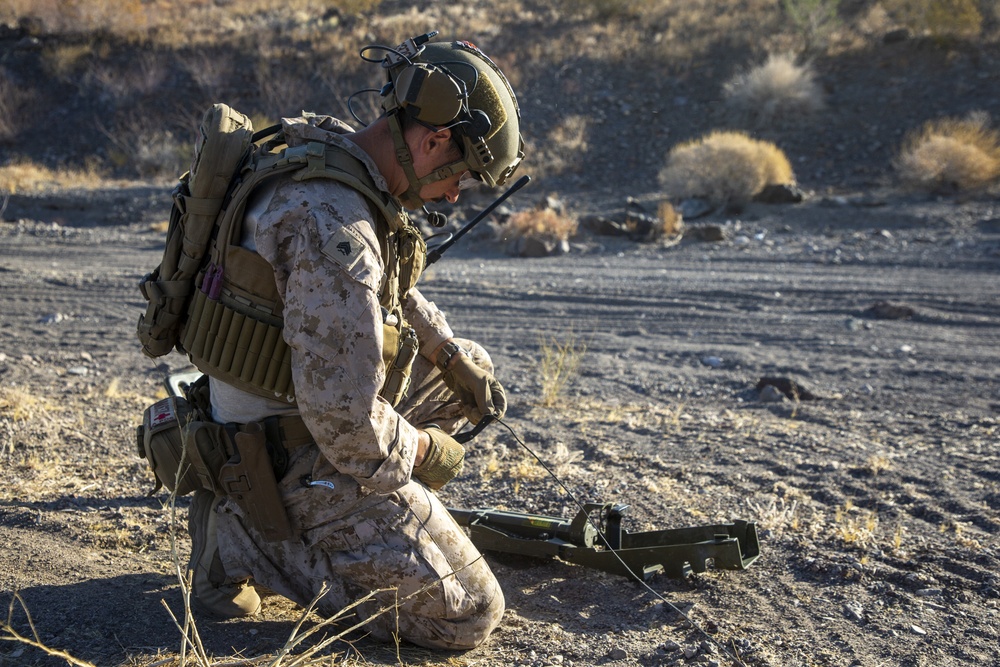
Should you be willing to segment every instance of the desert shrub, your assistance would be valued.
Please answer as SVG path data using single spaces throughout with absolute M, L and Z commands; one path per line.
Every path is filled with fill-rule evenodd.
M 14 139 L 20 131 L 23 122 L 29 113 L 34 95 L 31 89 L 27 88 L 16 81 L 5 68 L 0 67 L 0 142 Z
M 102 32 L 134 35 L 143 32 L 148 26 L 147 13 L 142 0 L 120 0 L 113 2 L 98 0 L 8 0 L 0 11 L 0 19 L 16 21 L 26 19 L 41 32 L 52 33 L 77 33 Z
M 194 149 L 191 138 L 180 139 L 174 131 L 168 128 L 156 125 L 139 117 L 131 117 L 118 122 L 112 130 L 100 127 L 108 142 L 107 153 L 111 165 L 121 171 L 143 178 L 174 178 L 189 168 Z
M 934 37 L 942 38 L 959 36 L 966 37 L 979 35 L 982 29 L 983 17 L 978 8 L 976 0 L 889 0 L 886 4 L 886 8 L 892 16 L 918 34 L 928 34 Z
M 804 37 L 808 49 L 822 47 L 830 35 L 840 24 L 838 13 L 839 0 L 783 0 L 782 4 L 785 12 L 791 22 Z
M 532 156 L 532 168 L 545 175 L 554 175 L 581 170 L 583 162 L 581 158 L 589 146 L 589 131 L 591 119 L 584 115 L 572 114 L 561 119 L 549 133 L 546 141 L 539 142 L 540 150 Z
M 515 212 L 508 220 L 504 227 L 504 237 L 509 239 L 523 237 L 539 237 L 561 241 L 566 240 L 576 233 L 578 226 L 577 220 L 550 208 L 536 209 Z
M 896 169 L 905 184 L 919 189 L 941 193 L 975 190 L 1000 180 L 1000 132 L 989 128 L 987 115 L 974 115 L 967 119 L 944 119 L 931 121 L 905 137 L 899 154 L 895 162 Z
M 740 209 L 768 185 L 794 183 L 795 179 L 791 165 L 784 153 L 772 143 L 753 139 L 744 133 L 728 131 L 715 131 L 704 137 L 678 145 L 671 150 L 666 165 L 659 175 L 661 183 L 672 198 L 702 197 L 717 206 L 723 205 L 731 209 Z
M 792 56 L 772 54 L 763 64 L 736 75 L 724 85 L 724 93 L 727 103 L 739 120 L 760 125 L 765 125 L 778 118 L 808 115 L 821 109 L 823 105 L 822 92 L 815 80 L 815 74 L 810 66 L 796 64 Z
M 565 3 L 571 9 L 583 11 L 591 17 L 601 20 L 605 20 L 617 18 L 640 18 L 657 5 L 656 0 L 570 0 Z

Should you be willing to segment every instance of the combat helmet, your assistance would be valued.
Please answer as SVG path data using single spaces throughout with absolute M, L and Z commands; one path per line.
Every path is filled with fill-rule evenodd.
M 489 187 L 505 185 L 524 157 L 523 142 L 520 132 L 520 112 L 515 95 L 507 79 L 497 66 L 470 41 L 427 43 L 437 33 L 430 33 L 408 40 L 395 49 L 390 49 L 381 64 L 387 70 L 387 82 L 380 92 L 382 109 L 387 113 L 397 155 L 408 181 L 408 188 L 401 198 L 406 208 L 417 208 L 423 204 L 418 193 L 423 186 L 468 171 Z M 419 179 L 414 172 L 410 152 L 403 138 L 401 119 L 402 114 L 432 129 L 449 128 L 461 150 L 462 158 Z

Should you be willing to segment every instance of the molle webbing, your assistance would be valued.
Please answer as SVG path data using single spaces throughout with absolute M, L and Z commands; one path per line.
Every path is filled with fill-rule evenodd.
M 218 229 L 210 253 L 211 261 L 198 277 L 181 341 L 192 362 L 204 373 L 244 390 L 269 399 L 294 402 L 295 396 L 291 373 L 291 352 L 283 338 L 283 305 L 274 283 L 273 270 L 264 258 L 240 246 L 240 234 L 246 203 L 251 193 L 264 179 L 286 173 L 296 180 L 324 178 L 343 183 L 361 193 L 394 232 L 406 226 L 405 217 L 398 205 L 378 189 L 363 163 L 342 149 L 317 142 L 310 143 L 260 155 L 235 187 L 218 221 Z
M 241 389 L 273 399 L 295 401 L 291 375 L 291 351 L 282 336 L 281 320 L 273 318 L 260 319 L 262 315 L 253 311 L 253 306 L 242 303 L 229 294 L 222 294 L 218 300 L 213 300 L 203 290 L 198 290 L 193 300 L 189 323 L 182 344 L 197 367 L 204 372 Z

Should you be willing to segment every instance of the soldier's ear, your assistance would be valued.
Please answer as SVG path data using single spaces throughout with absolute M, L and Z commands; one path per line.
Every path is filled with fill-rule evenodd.
M 428 156 L 435 158 L 451 157 L 452 151 L 459 151 L 452 139 L 452 131 L 446 127 L 435 131 L 428 129 L 421 141 L 421 148 L 425 151 Z

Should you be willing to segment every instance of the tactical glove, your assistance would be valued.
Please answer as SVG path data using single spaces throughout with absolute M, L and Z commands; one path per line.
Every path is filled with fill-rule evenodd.
M 490 415 L 498 419 L 503 417 L 507 408 L 505 392 L 502 386 L 493 374 L 481 368 L 465 353 L 458 355 L 449 369 L 443 372 L 443 379 L 462 404 L 463 413 L 470 423 L 476 424 L 486 415 Z
M 465 450 L 463 446 L 439 428 L 433 426 L 424 430 L 430 438 L 430 445 L 421 464 L 413 468 L 412 476 L 420 481 L 433 490 L 438 490 L 462 472 L 464 462 Z

